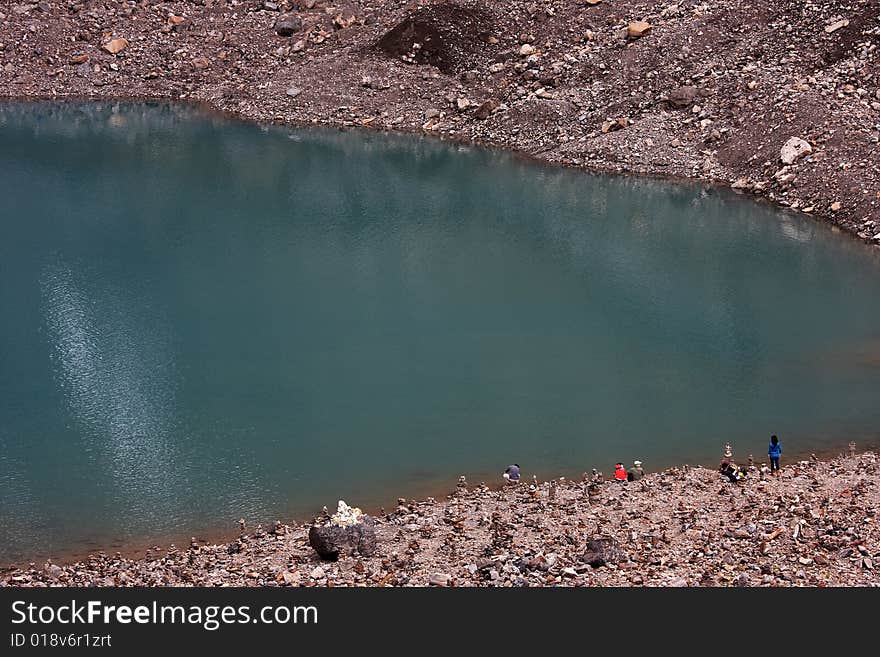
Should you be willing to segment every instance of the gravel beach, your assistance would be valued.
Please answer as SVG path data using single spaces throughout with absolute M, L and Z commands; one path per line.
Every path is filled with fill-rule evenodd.
M 606 586 L 615 587 L 644 586 L 768 586 L 851 587 L 880 585 L 880 460 L 873 451 L 822 461 L 812 459 L 784 465 L 778 478 L 754 467 L 743 482 L 732 484 L 713 469 L 686 466 L 648 474 L 640 481 L 623 483 L 558 480 L 512 485 L 496 490 L 461 482 L 445 500 L 399 500 L 397 510 L 375 518 L 376 550 L 370 557 L 344 553 L 336 560 L 322 560 L 308 542 L 311 523 L 247 529 L 228 543 L 207 544 L 194 540 L 191 545 L 155 551 L 137 560 L 100 553 L 82 561 L 61 566 L 50 562 L 5 570 L 0 576 L 0 586 Z

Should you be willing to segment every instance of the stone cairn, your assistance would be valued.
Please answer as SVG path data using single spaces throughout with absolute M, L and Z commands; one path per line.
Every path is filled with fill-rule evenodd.
M 359 508 L 348 506 L 343 500 L 339 500 L 336 513 L 328 518 L 319 519 L 309 530 L 309 542 L 321 558 L 329 560 L 337 560 L 341 554 L 370 556 L 375 553 L 377 545 L 375 526 L 371 517 L 362 513 Z

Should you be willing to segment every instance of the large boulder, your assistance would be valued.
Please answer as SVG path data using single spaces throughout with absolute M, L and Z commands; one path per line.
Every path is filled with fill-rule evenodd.
M 309 542 L 321 558 L 329 560 L 337 560 L 341 554 L 352 555 L 371 556 L 376 552 L 377 542 L 374 521 L 368 516 L 362 516 L 360 522 L 347 525 L 330 524 L 322 525 L 313 525 L 309 531 Z
M 610 564 L 616 563 L 625 559 L 626 555 L 619 547 L 618 543 L 614 538 L 606 537 L 590 539 L 587 543 L 586 550 L 582 558 L 583 562 L 590 565 L 595 568 Z

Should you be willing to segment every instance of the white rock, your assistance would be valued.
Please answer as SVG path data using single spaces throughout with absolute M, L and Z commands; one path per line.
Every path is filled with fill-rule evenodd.
M 429 583 L 435 586 L 444 587 L 448 586 L 449 582 L 451 578 L 448 574 L 440 573 L 435 573 L 430 576 Z
M 58 579 L 63 573 L 63 569 L 55 564 L 50 564 L 45 567 L 46 572 L 52 579 Z
M 336 513 L 330 519 L 331 524 L 339 526 L 346 526 L 358 524 L 362 521 L 363 514 L 360 508 L 348 506 L 343 500 L 339 500 Z
M 780 157 L 783 163 L 787 165 L 792 164 L 805 155 L 812 153 L 812 148 L 808 142 L 798 137 L 791 137 L 783 146 L 780 152 Z
M 824 29 L 824 31 L 829 34 L 849 25 L 849 19 L 843 19 L 828 25 Z

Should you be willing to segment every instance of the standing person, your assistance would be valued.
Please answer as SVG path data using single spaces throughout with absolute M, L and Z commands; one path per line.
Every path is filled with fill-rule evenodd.
M 512 464 L 507 467 L 502 475 L 506 482 L 515 484 L 520 482 L 520 468 L 518 464 Z
M 627 482 L 627 473 L 622 463 L 618 462 L 615 466 L 614 480 L 618 481 Z
M 780 467 L 780 456 L 782 452 L 782 446 L 776 435 L 771 435 L 770 442 L 768 449 L 768 454 L 770 459 L 771 473 L 772 474 L 778 475 Z

